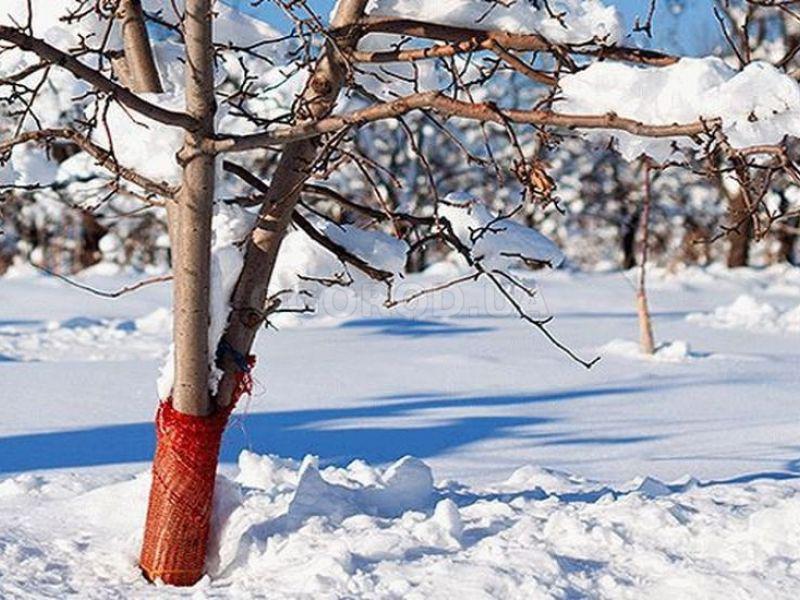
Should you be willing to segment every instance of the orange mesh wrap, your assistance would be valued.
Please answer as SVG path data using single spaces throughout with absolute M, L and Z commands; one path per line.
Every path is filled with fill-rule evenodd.
M 202 577 L 206 555 L 215 480 L 222 435 L 230 414 L 241 394 L 251 392 L 251 379 L 249 373 L 242 372 L 230 405 L 207 417 L 200 417 L 180 413 L 172 406 L 171 399 L 161 403 L 156 416 L 157 445 L 152 471 L 153 478 L 150 493 L 140 565 L 146 577 L 151 581 L 160 580 L 168 584 L 179 586 L 193 585 Z

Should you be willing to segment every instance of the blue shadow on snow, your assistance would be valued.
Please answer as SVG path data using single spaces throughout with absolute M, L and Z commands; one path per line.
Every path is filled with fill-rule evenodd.
M 367 318 L 347 321 L 340 325 L 340 328 L 349 329 L 371 329 L 373 334 L 410 337 L 448 336 L 481 333 L 492 331 L 492 327 L 464 327 L 441 321 L 395 318 Z
M 611 395 L 644 394 L 650 389 L 645 386 L 620 386 L 604 388 L 565 390 L 548 393 L 467 397 L 435 396 L 428 394 L 398 402 L 380 402 L 349 407 L 251 413 L 234 416 L 226 433 L 221 454 L 222 462 L 235 462 L 242 449 L 300 459 L 307 454 L 316 454 L 327 464 L 345 464 L 357 457 L 372 463 L 386 463 L 409 453 L 420 458 L 436 456 L 461 446 L 486 439 L 516 435 L 510 429 L 556 423 L 556 419 L 532 416 L 514 416 L 513 406 L 550 402 L 573 401 Z M 154 425 L 148 422 L 12 436 L 0 438 L 0 474 L 39 469 L 78 467 L 147 461 L 151 460 L 155 442 Z M 495 415 L 444 417 L 429 425 L 390 427 L 369 425 L 367 419 L 396 417 L 401 419 L 417 411 L 439 408 L 467 409 L 472 407 L 497 408 Z M 564 432 L 552 431 L 532 434 L 528 429 L 518 437 L 552 439 L 563 438 Z M 629 443 L 634 440 L 617 440 L 611 438 L 593 443 Z

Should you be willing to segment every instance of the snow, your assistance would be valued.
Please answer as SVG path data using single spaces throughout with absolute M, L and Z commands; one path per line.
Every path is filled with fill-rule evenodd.
M 335 279 L 346 271 L 353 280 L 351 287 L 352 297 L 371 294 L 377 284 L 351 265 L 346 267 L 334 254 L 321 246 L 300 229 L 289 232 L 284 238 L 270 285 L 270 295 L 287 290 L 304 293 L 302 298 L 297 294 L 281 299 L 292 306 L 308 303 L 311 299 L 306 296 L 305 292 L 319 292 L 325 287 L 308 279 Z M 364 230 L 352 225 L 341 225 L 316 219 L 311 223 L 324 235 L 373 267 L 391 273 L 395 280 L 402 278 L 405 267 L 408 248 L 407 243 L 380 231 Z M 385 297 L 385 287 L 380 285 L 381 291 Z
M 27 185 L 46 184 L 54 180 L 59 165 L 47 157 L 43 151 L 35 152 L 26 152 L 22 147 L 16 147 L 12 150 L 11 157 L 11 163 L 16 176 L 14 183 L 18 185 Z
M 493 4 L 471 0 L 449 0 L 433 3 L 420 0 L 371 0 L 367 7 L 367 13 L 372 16 L 389 16 L 419 20 L 423 14 L 425 22 L 482 30 L 496 30 L 522 34 L 539 34 L 554 43 L 571 44 L 599 43 L 613 45 L 624 38 L 624 28 L 621 17 L 616 7 L 607 5 L 597 0 L 558 0 L 549 2 L 553 17 L 543 5 L 527 1 L 499 2 Z M 357 83 L 379 99 L 388 100 L 417 92 L 437 90 L 448 85 L 450 77 L 448 73 L 437 72 L 435 61 L 421 61 L 413 65 L 408 63 L 392 63 L 384 65 L 361 65 L 356 74 Z M 359 51 L 378 51 L 404 46 L 409 42 L 404 36 L 387 34 L 369 34 L 359 41 Z M 463 61 L 457 57 L 456 61 L 463 70 L 461 76 L 466 80 L 479 77 L 477 69 L 470 60 Z
M 55 162 L 48 160 L 43 152 L 25 152 L 21 147 L 15 147 L 6 161 L 0 165 L 0 186 L 12 185 L 29 186 L 40 184 L 46 184 L 54 180 L 58 166 Z
M 0 25 L 11 26 L 25 25 L 30 17 L 33 34 L 49 43 L 66 49 L 74 47 L 79 43 L 82 36 L 89 37 L 102 36 L 107 21 L 98 17 L 99 11 L 87 11 L 85 18 L 80 19 L 67 28 L 63 19 L 81 7 L 77 0 L 71 0 L 59 3 L 55 10 L 52 3 L 40 0 L 5 0 L 0 11 Z M 29 4 L 32 9 L 29 13 Z
M 564 256 L 560 249 L 550 240 L 530 227 L 525 226 L 501 215 L 493 214 L 487 206 L 468 194 L 462 193 L 453 193 L 448 195 L 438 209 L 439 217 L 446 219 L 452 228 L 454 234 L 470 251 L 473 259 L 478 260 L 489 269 L 503 269 L 522 259 L 546 264 L 552 267 L 557 267 L 564 261 Z
M 682 340 L 667 342 L 661 344 L 655 348 L 654 354 L 650 355 L 642 354 L 639 343 L 628 340 L 615 339 L 600 347 L 600 354 L 605 355 L 615 355 L 635 359 L 672 362 L 681 362 L 689 360 L 693 357 L 689 344 Z
M 356 473 L 357 478 L 348 485 L 332 484 L 325 481 L 318 470 L 318 459 L 306 456 L 300 467 L 295 491 L 288 506 L 287 515 L 290 520 L 301 522 L 311 516 L 320 515 L 337 522 L 355 514 L 364 513 L 373 516 L 396 517 L 411 509 L 420 509 L 426 506 L 433 493 L 433 477 L 429 467 L 422 462 L 411 457 L 405 457 L 391 466 L 380 476 L 381 484 L 363 484 L 363 473 Z
M 633 293 L 625 274 L 526 269 L 523 263 L 562 266 L 565 253 L 546 236 L 495 210 L 504 200 L 450 193 L 433 211 L 481 268 L 510 270 L 514 280 L 537 286 L 536 295 L 520 300 L 533 316 L 554 317 L 550 331 L 582 357 L 604 359 L 589 372 L 571 362 L 521 321 L 486 278 L 442 290 L 389 312 L 384 305 L 386 291 L 294 229 L 286 237 L 271 287 L 291 308 L 315 293 L 318 314 L 276 319 L 258 341 L 254 394 L 238 406 L 222 448 L 206 577 L 189 591 L 144 583 L 136 563 L 150 482 L 154 409 L 172 388 L 170 286 L 147 286 L 114 302 L 89 295 L 16 262 L 0 287 L 5 316 L 0 326 L 0 438 L 0 598 L 83 596 L 97 598 L 168 596 L 310 598 L 797 597 L 800 587 L 800 462 L 797 456 L 797 333 L 800 329 L 800 269 L 652 271 L 650 290 L 658 348 L 651 358 L 638 351 Z M 792 78 L 758 59 L 738 71 L 717 58 L 703 58 L 659 69 L 600 61 L 561 79 L 556 111 L 600 115 L 612 113 L 657 125 L 722 117 L 722 132 L 734 148 L 773 143 L 800 133 L 800 89 Z M 553 0 L 547 10 L 538 2 L 372 0 L 370 14 L 426 19 L 436 23 L 543 35 L 554 43 L 613 44 L 624 40 L 618 10 L 597 0 Z M 370 264 L 393 274 L 394 298 L 404 298 L 471 272 L 458 252 L 420 274 L 404 274 L 408 246 L 386 234 L 309 217 L 322 233 Z M 104 114 L 120 162 L 160 181 L 179 182 L 176 153 L 185 134 L 112 104 Z M 214 206 L 209 346 L 219 345 L 254 214 L 218 200 Z M 44 154 L 17 147 L 0 170 L 0 185 L 64 182 L 69 198 L 87 207 L 102 194 L 93 158 L 79 154 L 57 166 Z M 103 37 L 108 23 L 94 12 L 70 29 L 61 20 L 77 3 L 34 2 L 33 32 L 63 49 Z M 92 116 L 85 85 L 56 68 L 34 107 L 43 127 L 66 123 L 65 114 Z M 278 116 L 290 106 L 305 74 L 282 65 L 257 73 L 248 107 L 260 116 Z M 111 291 L 148 275 L 122 266 L 126 232 L 116 229 L 101 239 L 102 262 L 76 276 L 79 282 Z M 169 39 L 157 39 L 154 50 L 167 91 L 143 98 L 173 110 L 183 109 L 181 47 Z M 218 2 L 215 40 L 258 45 L 277 34 L 271 29 Z M 367 66 L 356 80 L 382 97 L 438 86 L 435 64 L 422 64 L 419 82 L 385 85 L 383 69 L 410 75 L 411 65 Z M 689 140 L 645 140 L 624 133 L 593 132 L 592 140 L 616 136 L 618 148 L 630 161 L 646 154 L 664 162 L 678 147 L 695 149 Z M 241 79 L 253 63 L 221 50 L 217 81 Z M 0 71 L 13 73 L 37 59 L 12 49 L 0 55 Z M 0 23 L 24 22 L 28 1 L 10 0 L 0 10 Z M 222 108 L 219 129 L 242 133 L 253 129 Z M 64 204 L 42 192 L 36 208 L 58 216 Z M 389 48 L 401 38 L 370 35 L 360 48 Z M 352 286 L 343 288 L 322 280 L 352 274 Z M 111 27 L 108 48 L 119 47 L 117 27 Z M 180 0 L 160 16 L 173 22 Z M 102 126 L 93 139 L 110 148 Z M 163 3 L 144 0 L 146 10 L 160 10 Z M 210 359 L 212 391 L 219 375 Z M 230 192 L 221 176 L 219 199 Z M 266 89 L 288 77 L 281 90 Z M 48 258 L 37 247 L 32 260 Z
M 405 269 L 406 259 L 409 248 L 406 242 L 380 231 L 367 231 L 354 226 L 326 223 L 319 229 L 330 239 L 374 267 L 395 274 L 401 274 Z
M 800 305 L 783 312 L 767 302 L 761 302 L 749 294 L 742 294 L 732 304 L 716 307 L 712 313 L 690 313 L 686 318 L 691 322 L 710 327 L 772 332 L 800 332 Z
M 217 349 L 228 321 L 231 310 L 230 299 L 244 263 L 243 246 L 255 222 L 255 217 L 240 206 L 218 202 L 215 206 L 215 213 L 212 220 L 211 277 L 210 304 L 209 348 Z M 212 356 L 210 388 L 215 392 L 222 373 L 215 365 L 215 360 Z M 161 397 L 166 398 L 163 394 L 165 382 L 159 381 Z
M 26 23 L 28 18 L 28 5 L 32 5 L 32 27 L 34 35 L 64 49 L 74 47 L 80 40 L 81 36 L 102 36 L 108 24 L 108 18 L 111 13 L 106 10 L 86 11 L 79 0 L 68 0 L 60 2 L 57 9 L 47 0 L 4 0 L 3 6 L 0 10 L 0 24 L 12 26 Z M 279 36 L 276 32 L 267 24 L 221 2 L 214 2 L 215 19 L 214 38 L 216 42 L 226 44 L 234 40 L 243 45 L 253 45 Z M 178 15 L 184 12 L 184 0 L 175 0 L 166 5 L 159 0 L 144 0 L 142 4 L 145 11 L 158 15 L 167 22 L 174 25 L 178 23 Z M 112 47 L 119 47 L 119 29 L 116 23 L 112 29 Z M 86 14 L 83 18 L 71 22 L 69 26 L 65 26 L 65 19 L 72 13 Z
M 691 123 L 701 119 L 723 118 L 722 132 L 734 148 L 779 143 L 786 135 L 800 137 L 800 87 L 792 78 L 766 62 L 753 61 L 740 71 L 729 66 L 718 57 L 682 58 L 676 64 L 664 67 L 645 67 L 609 62 L 595 62 L 580 72 L 563 76 L 560 81 L 561 95 L 554 109 L 564 113 L 601 115 L 612 113 L 648 124 L 662 125 Z M 659 162 L 665 162 L 673 152 L 672 143 L 693 149 L 695 144 L 685 139 L 647 139 L 623 132 L 611 132 L 622 155 L 631 161 L 645 154 Z M 601 134 L 593 133 L 589 136 L 596 138 Z
M 14 169 L 11 161 L 8 160 L 0 165 L 0 186 L 6 186 L 15 185 L 18 175 Z
M 372 0 L 367 7 L 367 13 L 373 16 L 392 16 L 419 20 L 421 14 L 426 22 L 484 30 L 498 30 L 524 34 L 537 33 L 555 43 L 584 43 L 596 41 L 612 45 L 622 39 L 624 31 L 621 16 L 616 7 L 606 5 L 598 0 L 557 0 L 548 2 L 553 14 L 563 14 L 563 22 L 551 16 L 542 5 L 526 1 L 489 3 L 472 0 L 443 0 L 433 3 L 422 0 Z
M 792 598 L 800 589 L 796 374 L 789 366 L 798 361 L 795 336 L 759 329 L 700 327 L 686 314 L 710 314 L 746 295 L 786 316 L 797 304 L 799 269 L 716 269 L 652 270 L 650 292 L 657 343 L 671 340 L 678 360 L 637 360 L 609 349 L 637 335 L 632 289 L 620 273 L 537 272 L 538 291 L 554 315 L 553 331 L 582 354 L 604 356 L 590 372 L 568 362 L 514 316 L 488 306 L 485 281 L 464 286 L 455 309 L 446 302 L 415 305 L 397 315 L 370 304 L 352 305 L 350 313 L 310 316 L 258 339 L 255 395 L 235 413 L 224 444 L 207 578 L 185 591 L 149 587 L 135 568 L 148 489 L 156 394 L 152 380 L 169 341 L 169 285 L 152 285 L 113 301 L 85 294 L 50 277 L 23 273 L 3 280 L 0 295 L 12 318 L 0 321 L 0 393 L 15 400 L 0 405 L 0 597 L 64 596 L 74 590 L 94 598 L 155 596 L 246 597 L 270 592 L 270 597 L 601 597 L 727 597 Z M 81 282 L 113 290 L 142 276 L 124 273 L 86 276 Z M 453 274 L 452 263 L 407 278 L 419 286 Z
M 165 309 L 157 309 L 157 316 L 147 315 L 135 320 L 119 319 L 107 319 L 79 316 L 63 320 L 37 321 L 28 323 L 0 322 L 0 361 L 26 361 L 59 360 L 66 355 L 75 360 L 88 361 L 102 361 L 127 360 L 137 357 L 147 359 L 162 352 L 163 341 L 154 335 L 153 320 L 160 319 Z
M 135 567 L 150 476 L 125 476 L 100 483 L 104 478 L 57 473 L 17 476 L 0 483 L 0 523 L 4 525 L 0 558 L 0 592 L 5 596 L 57 595 L 76 588 L 93 597 L 160 595 L 195 597 L 247 597 L 268 591 L 271 598 L 326 597 L 482 598 L 619 597 L 743 597 L 792 598 L 800 581 L 800 488 L 795 481 L 768 480 L 666 483 L 653 478 L 632 481 L 616 489 L 559 475 L 516 472 L 506 481 L 479 487 L 433 486 L 423 462 L 410 467 L 427 475 L 420 493 L 400 494 L 389 511 L 376 510 L 368 491 L 389 491 L 391 472 L 406 468 L 407 459 L 384 470 L 361 464 L 318 471 L 311 456 L 300 464 L 242 453 L 244 463 L 255 459 L 264 472 L 281 471 L 285 480 L 274 483 L 267 474 L 264 485 L 249 485 L 255 466 L 244 467 L 237 478 L 218 477 L 208 575 L 193 588 L 182 591 L 148 587 Z M 386 488 L 361 484 L 360 479 L 386 480 Z
M 132 112 L 117 103 L 111 103 L 106 113 L 107 126 L 113 145 L 109 145 L 109 137 L 105 127 L 97 128 L 94 133 L 95 141 L 106 148 L 112 147 L 121 165 L 135 169 L 143 175 L 158 182 L 179 183 L 181 171 L 175 158 L 184 141 L 184 132 L 181 128 L 164 125 L 148 117 Z M 183 110 L 182 89 L 173 93 L 151 94 L 139 94 L 145 99 L 166 109 Z
M 208 347 L 212 349 L 217 348 L 224 332 L 231 310 L 230 299 L 244 263 L 244 243 L 255 222 L 256 217 L 240 206 L 216 201 L 212 221 L 211 266 L 210 279 L 210 320 L 208 332 Z M 174 381 L 174 346 L 170 344 L 169 352 L 161 368 L 157 383 L 159 399 L 165 400 L 170 396 Z M 210 361 L 209 385 L 213 393 L 223 373 L 216 365 L 216 357 L 212 354 Z

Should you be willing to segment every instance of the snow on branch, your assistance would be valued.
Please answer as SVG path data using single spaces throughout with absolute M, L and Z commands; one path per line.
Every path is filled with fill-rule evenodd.
M 726 141 L 735 149 L 778 144 L 787 136 L 800 137 L 800 87 L 795 80 L 766 62 L 752 62 L 740 71 L 729 67 L 721 59 L 710 57 L 700 59 L 684 58 L 675 64 L 662 68 L 648 68 L 604 62 L 598 62 L 577 73 L 565 75 L 560 79 L 561 95 L 554 105 L 556 110 L 571 112 L 617 115 L 622 119 L 646 122 L 655 126 L 667 127 L 676 123 L 701 122 L 717 124 Z M 606 132 L 616 137 L 618 150 L 628 161 L 646 155 L 660 162 L 668 161 L 675 145 L 695 149 L 697 144 L 685 139 L 657 139 L 646 132 L 618 128 L 613 132 Z
M 533 2 L 481 2 L 474 0 L 441 0 L 434 2 L 423 0 L 374 0 L 368 5 L 367 14 L 373 17 L 379 16 L 412 19 L 417 19 L 422 15 L 432 24 L 471 28 L 479 30 L 498 30 L 519 34 L 538 34 L 557 44 L 576 44 L 600 41 L 609 45 L 617 42 L 624 36 L 621 15 L 614 6 L 607 6 L 598 0 L 552 0 L 541 4 Z
M 0 156 L 11 151 L 14 147 L 27 143 L 34 142 L 47 143 L 55 139 L 62 139 L 73 143 L 97 161 L 98 165 L 102 166 L 113 174 L 138 186 L 147 192 L 167 198 L 172 198 L 178 189 L 166 183 L 151 179 L 134 170 L 119 164 L 111 152 L 93 142 L 77 131 L 67 128 L 49 128 L 21 133 L 9 139 L 0 140 Z
M 435 23 L 417 18 L 367 17 L 355 26 L 362 35 L 374 33 L 394 34 L 420 39 L 432 40 L 446 43 L 426 48 L 407 48 L 381 51 L 360 49 L 348 55 L 357 62 L 400 62 L 453 56 L 482 50 L 492 50 L 495 45 L 509 50 L 524 51 L 539 51 L 557 54 L 563 53 L 600 59 L 664 66 L 677 62 L 678 57 L 656 51 L 618 45 L 599 44 L 591 40 L 576 44 L 561 44 L 538 33 L 517 33 L 503 29 L 480 29 L 468 24 L 460 26 L 444 23 Z
M 347 128 L 386 119 L 396 118 L 416 110 L 432 109 L 446 116 L 457 117 L 482 122 L 491 122 L 503 125 L 509 122 L 542 126 L 547 125 L 572 129 L 600 129 L 619 130 L 642 136 L 653 137 L 663 137 L 694 136 L 706 133 L 719 122 L 714 119 L 666 124 L 652 124 L 618 116 L 612 112 L 597 114 L 568 114 L 536 109 L 530 110 L 511 108 L 502 108 L 487 102 L 479 103 L 453 99 L 437 91 L 409 95 L 389 102 L 377 103 L 366 108 L 289 127 L 278 127 L 269 132 L 238 136 L 234 135 L 222 136 L 208 144 L 209 151 L 220 152 L 238 152 L 288 143 L 340 131 Z
M 486 269 L 508 269 L 515 261 L 537 266 L 547 266 L 553 268 L 560 266 L 565 257 L 561 251 L 552 241 L 533 229 L 512 220 L 515 211 L 507 215 L 494 215 L 485 205 L 466 193 L 452 193 L 442 200 L 438 208 L 439 217 L 447 220 L 453 233 L 470 252 L 472 259 L 481 262 Z
M 182 112 L 171 111 L 149 102 L 108 78 L 99 71 L 83 63 L 73 56 L 64 52 L 42 40 L 29 35 L 18 29 L 0 24 L 0 40 L 6 41 L 23 50 L 32 52 L 48 63 L 61 67 L 69 71 L 76 77 L 85 81 L 95 87 L 99 91 L 106 93 L 132 110 L 165 124 L 192 130 L 198 127 L 197 121 L 189 115 Z
M 297 210 L 292 213 L 292 222 L 312 240 L 337 257 L 343 263 L 351 265 L 372 279 L 389 283 L 396 274 L 404 269 L 405 257 L 407 250 L 407 245 L 385 234 L 365 231 L 353 227 L 331 223 L 325 223 L 320 227 L 314 224 Z M 223 165 L 224 169 L 240 178 L 263 194 L 269 193 L 269 186 L 242 166 L 226 161 Z M 320 193 L 321 186 L 315 186 L 307 191 Z M 326 195 L 340 195 L 326 189 Z

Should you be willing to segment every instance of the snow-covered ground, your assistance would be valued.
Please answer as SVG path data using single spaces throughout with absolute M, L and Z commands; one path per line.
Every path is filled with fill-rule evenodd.
M 0 516 L 0 598 L 68 595 L 101 598 L 183 595 L 239 597 L 521 598 L 795 598 L 800 592 L 800 407 L 797 397 L 800 353 L 800 270 L 781 267 L 764 270 L 689 269 L 676 274 L 654 273 L 650 286 L 656 336 L 663 345 L 653 359 L 639 356 L 631 279 L 622 273 L 586 274 L 557 271 L 539 277 L 539 295 L 528 307 L 539 315 L 553 314 L 552 332 L 585 358 L 604 357 L 589 372 L 566 358 L 506 310 L 478 283 L 393 313 L 353 300 L 346 292 L 328 292 L 319 317 L 294 317 L 258 339 L 255 394 L 240 407 L 226 435 L 208 577 L 191 590 L 152 588 L 139 579 L 136 562 L 148 486 L 147 462 L 152 455 L 157 373 L 169 342 L 168 283 L 149 287 L 112 301 L 91 296 L 50 277 L 28 276 L 0 279 Z M 97 276 L 85 281 L 111 290 L 131 281 L 131 276 Z

